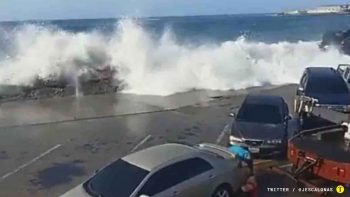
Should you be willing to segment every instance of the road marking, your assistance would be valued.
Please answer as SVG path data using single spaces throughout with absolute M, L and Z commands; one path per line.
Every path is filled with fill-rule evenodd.
M 216 144 L 220 144 L 222 140 L 227 132 L 226 133 L 228 125 L 227 124 L 216 140 Z
M 130 151 L 131 153 L 135 151 L 142 145 L 148 141 L 150 137 L 151 139 L 152 135 L 149 135 L 147 136 L 141 140 L 138 144 L 134 146 L 134 148 Z
M 50 153 L 55 150 L 62 146 L 61 144 L 57 144 L 57 145 L 53 147 L 42 153 L 28 162 L 23 164 L 17 168 L 10 172 L 5 174 L 6 175 L 1 176 L 0 182 L 1 182 L 7 178 L 18 172 L 23 169 L 37 161 Z

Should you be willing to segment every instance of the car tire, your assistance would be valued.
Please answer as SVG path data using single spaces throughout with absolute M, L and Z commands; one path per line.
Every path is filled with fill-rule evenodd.
M 233 197 L 233 193 L 231 187 L 229 185 L 225 184 L 222 185 L 216 188 L 212 195 L 210 196 L 215 197 Z

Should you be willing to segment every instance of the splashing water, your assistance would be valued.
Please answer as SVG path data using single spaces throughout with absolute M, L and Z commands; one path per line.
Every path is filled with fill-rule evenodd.
M 297 82 L 304 68 L 308 66 L 335 66 L 340 63 L 350 63 L 350 57 L 340 54 L 336 49 L 325 52 L 320 51 L 317 42 L 280 42 L 272 44 L 248 41 L 242 37 L 236 40 L 219 43 L 207 43 L 196 45 L 178 43 L 170 30 L 164 32 L 160 39 L 156 39 L 140 25 L 136 20 L 125 19 L 119 21 L 112 35 L 107 36 L 97 32 L 71 33 L 55 28 L 25 25 L 15 31 L 11 38 L 11 49 L 6 57 L 0 57 L 0 84 L 25 85 L 32 85 L 37 78 L 46 79 L 58 79 L 63 78 L 74 83 L 78 76 L 90 69 L 102 67 L 108 65 L 115 68 L 118 73 L 114 76 L 125 84 L 124 92 L 140 94 L 167 95 L 193 89 L 216 89 L 220 90 L 237 89 L 266 84 L 280 84 Z

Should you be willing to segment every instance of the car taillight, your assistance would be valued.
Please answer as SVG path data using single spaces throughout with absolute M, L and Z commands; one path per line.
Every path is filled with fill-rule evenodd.
M 340 170 L 339 168 L 339 175 L 343 177 L 345 177 L 345 170 L 341 168 Z
M 341 177 L 345 177 L 345 169 L 337 167 L 335 169 L 337 176 Z
M 294 156 L 295 153 L 293 149 L 291 149 L 290 152 L 290 156 Z

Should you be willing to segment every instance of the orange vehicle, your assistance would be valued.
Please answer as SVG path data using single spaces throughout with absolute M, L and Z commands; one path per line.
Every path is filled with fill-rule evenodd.
M 314 122 L 310 126 L 304 127 L 302 131 L 289 140 L 287 157 L 291 167 L 287 169 L 274 166 L 272 168 L 274 171 L 285 175 L 297 182 L 309 188 L 321 188 L 325 186 L 330 187 L 334 185 L 334 183 L 349 186 L 350 184 L 350 152 L 349 141 L 344 137 L 348 129 L 347 124 L 336 124 L 320 117 L 311 115 L 308 119 Z M 320 194 L 326 194 L 326 191 L 320 191 Z
M 339 125 L 331 126 L 305 131 L 311 133 L 318 132 L 317 135 L 308 135 L 296 137 L 290 140 L 288 147 L 288 158 L 292 165 L 292 170 L 291 170 L 295 177 L 300 176 L 303 172 L 308 172 L 316 176 L 332 181 L 344 184 L 350 184 L 350 151 L 348 145 L 342 136 L 344 136 L 345 131 L 343 127 Z

